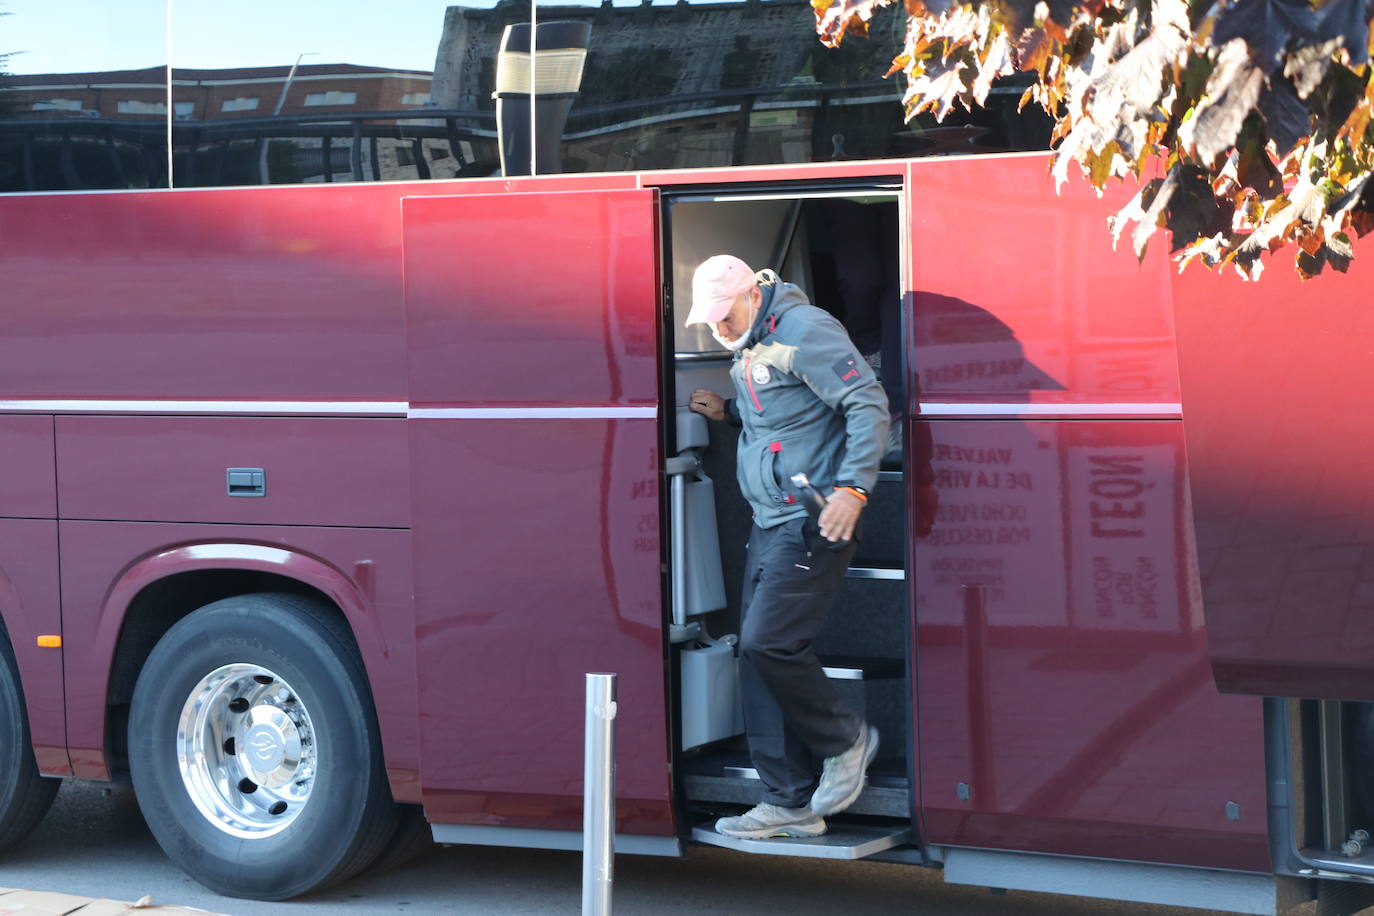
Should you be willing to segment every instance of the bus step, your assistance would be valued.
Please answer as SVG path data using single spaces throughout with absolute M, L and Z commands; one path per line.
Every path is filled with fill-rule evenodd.
M 820 658 L 826 676 L 832 679 L 845 680 L 862 680 L 899 679 L 906 676 L 904 659 L 891 658 L 839 655 L 825 655 Z
M 734 849 L 747 853 L 835 859 L 861 859 L 907 843 L 911 840 L 911 825 L 881 826 L 846 824 L 832 825 L 830 832 L 822 836 L 813 838 L 741 839 L 724 836 L 716 832 L 713 821 L 694 828 L 691 839 L 699 843 Z

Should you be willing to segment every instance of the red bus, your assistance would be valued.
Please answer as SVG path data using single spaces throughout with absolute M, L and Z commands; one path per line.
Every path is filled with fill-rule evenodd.
M 1363 465 L 1369 439 L 1366 268 L 1306 286 L 1272 273 L 1258 286 L 1112 250 L 1103 222 L 1111 204 L 1072 186 L 1056 197 L 1041 153 L 921 156 L 886 147 L 870 158 L 819 162 L 831 136 L 788 159 L 797 110 L 821 131 L 819 94 L 768 109 L 761 90 L 683 101 L 694 128 L 779 160 L 523 176 L 382 174 L 380 151 L 405 118 L 356 117 L 337 184 L 198 187 L 239 140 L 205 120 L 173 136 L 170 183 L 154 157 L 103 187 L 13 187 L 0 198 L 0 451 L 0 846 L 18 843 L 42 818 L 60 779 L 130 780 L 161 847 L 192 876 L 221 893 L 280 900 L 348 878 L 426 842 L 580 848 L 582 674 L 618 672 L 617 851 L 677 856 L 697 842 L 758 854 L 868 858 L 942 869 L 947 881 L 1266 913 L 1318 896 L 1324 913 L 1350 912 L 1374 879 L 1368 766 L 1374 758 L 1374 647 L 1363 612 L 1374 603 L 1374 501 Z M 758 785 L 740 737 L 732 644 L 748 515 L 735 483 L 733 433 L 684 410 L 691 389 L 728 390 L 729 354 L 683 325 L 691 268 L 717 250 L 775 269 L 841 318 L 879 365 L 903 442 L 886 460 L 853 569 L 818 651 L 886 738 L 862 799 L 819 840 L 737 841 L 713 833 L 714 817 L 755 802 Z M 90 116 L 64 127 L 45 117 L 0 119 L 0 152 L 18 156 L 12 176 L 88 176 Z M 495 117 L 429 108 L 412 151 L 495 149 Z M 309 160 L 332 176 L 338 114 L 323 126 L 287 110 L 288 130 L 315 130 Z M 567 122 L 565 153 L 644 128 L 610 103 L 616 131 Z M 136 125 L 109 125 L 109 165 L 155 137 Z M 269 172 L 283 163 L 278 127 L 233 122 L 225 131 L 257 131 Z M 52 171 L 22 165 L 36 151 L 56 157 Z M 986 138 L 995 127 L 973 120 L 957 129 Z

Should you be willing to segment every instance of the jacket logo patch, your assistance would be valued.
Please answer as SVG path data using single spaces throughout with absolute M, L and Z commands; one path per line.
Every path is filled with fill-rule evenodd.
M 757 385 L 765 385 L 771 381 L 771 375 L 767 365 L 760 363 L 755 363 L 751 370 L 752 381 Z
M 855 359 L 847 357 L 843 357 L 834 364 L 833 369 L 842 382 L 850 382 L 859 379 L 862 375 Z

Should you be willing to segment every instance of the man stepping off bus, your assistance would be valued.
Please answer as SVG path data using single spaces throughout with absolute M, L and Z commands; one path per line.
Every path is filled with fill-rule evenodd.
M 706 389 L 692 392 L 690 409 L 712 419 L 743 427 L 738 449 L 738 481 L 754 513 L 741 602 L 740 677 L 746 730 L 752 761 L 765 788 L 762 802 L 743 815 L 718 819 L 717 832 L 739 838 L 814 837 L 826 833 L 825 816 L 843 811 L 857 800 L 878 746 L 878 732 L 849 708 L 823 670 L 813 646 L 840 589 L 854 551 L 859 519 L 877 478 L 888 430 L 887 396 L 838 320 L 810 303 L 799 287 L 781 281 L 771 269 L 755 272 L 737 256 L 715 255 L 698 266 L 693 279 L 693 299 L 686 325 L 707 324 L 718 342 L 736 353 L 731 371 L 736 396 L 728 400 Z M 803 473 L 826 501 L 813 523 L 802 494 L 790 478 Z M 817 784 L 813 760 L 825 758 Z

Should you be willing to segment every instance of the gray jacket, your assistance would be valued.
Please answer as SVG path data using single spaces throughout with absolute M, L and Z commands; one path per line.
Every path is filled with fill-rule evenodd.
M 754 510 L 756 524 L 767 529 L 807 513 L 789 477 L 803 472 L 823 495 L 833 487 L 846 485 L 874 489 L 888 431 L 887 398 L 875 374 L 855 348 L 840 322 L 823 310 L 811 305 L 798 286 L 783 282 L 769 269 L 756 274 L 764 297 L 744 348 L 736 352 L 731 374 L 738 396 L 727 404 L 730 419 L 744 427 L 738 445 L 738 477 L 742 492 Z

